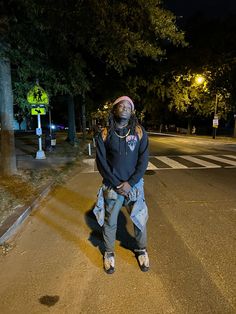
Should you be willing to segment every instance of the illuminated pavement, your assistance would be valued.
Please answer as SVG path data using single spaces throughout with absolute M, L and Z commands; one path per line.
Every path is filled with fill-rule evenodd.
M 217 168 L 198 169 L 150 170 L 145 177 L 145 191 L 150 214 L 148 226 L 149 252 L 152 269 L 147 273 L 141 273 L 133 254 L 127 247 L 133 243 L 132 226 L 125 210 L 120 213 L 116 250 L 116 271 L 114 275 L 106 275 L 102 269 L 102 257 L 99 248 L 102 244 L 100 230 L 91 212 L 101 180 L 98 172 L 82 173 L 76 175 L 62 187 L 56 189 L 33 213 L 12 243 L 13 248 L 7 256 L 1 256 L 0 261 L 1 272 L 0 279 L 1 313 L 138 313 L 236 313 L 236 255 L 236 194 L 236 169 L 222 166 Z M 166 143 L 159 141 L 158 156 L 170 156 L 165 152 L 173 147 L 182 155 L 192 155 L 193 146 L 186 143 L 181 151 L 181 143 L 173 139 Z M 195 146 L 196 155 L 207 154 L 218 156 L 222 154 L 235 156 L 232 147 L 228 150 L 217 145 L 214 149 L 209 147 L 197 152 Z M 158 138 L 155 145 L 151 142 L 152 151 L 158 143 Z

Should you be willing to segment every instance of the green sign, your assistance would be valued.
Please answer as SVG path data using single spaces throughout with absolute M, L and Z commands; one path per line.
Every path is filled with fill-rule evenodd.
M 39 115 L 37 114 L 41 115 L 45 115 L 46 114 L 46 110 L 45 107 L 33 107 L 35 108 L 31 108 L 31 115 Z
M 29 104 L 36 105 L 42 105 L 40 104 L 47 105 L 49 103 L 48 96 L 44 89 L 39 86 L 40 85 L 36 85 L 28 92 L 27 96 L 27 100 Z

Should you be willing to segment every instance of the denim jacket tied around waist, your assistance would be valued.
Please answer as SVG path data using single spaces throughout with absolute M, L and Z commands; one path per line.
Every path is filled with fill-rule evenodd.
M 133 223 L 142 231 L 143 231 L 146 225 L 148 218 L 148 209 L 145 201 L 143 184 L 144 186 L 144 180 L 142 179 L 133 186 L 124 201 L 124 205 L 127 209 L 130 214 L 130 217 Z M 98 191 L 97 197 L 97 201 L 93 211 L 96 217 L 97 221 L 100 226 L 103 226 L 105 217 L 105 202 L 104 195 L 111 195 L 111 199 L 115 199 L 117 194 L 114 190 L 102 184 Z

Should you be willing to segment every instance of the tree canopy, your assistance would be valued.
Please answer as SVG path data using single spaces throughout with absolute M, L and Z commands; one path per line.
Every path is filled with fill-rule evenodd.
M 106 0 L 100 1 L 90 0 L 86 1 L 76 0 L 67 1 L 59 0 L 50 1 L 30 0 L 13 0 L 9 1 L 2 1 L 3 11 L 1 19 L 7 26 L 7 40 L 10 45 L 9 51 L 13 68 L 14 97 L 20 105 L 25 103 L 24 98 L 25 92 L 37 77 L 51 95 L 68 93 L 75 94 L 84 94 L 89 91 L 94 90 L 97 86 L 96 81 L 104 78 L 123 75 L 127 69 L 136 67 L 139 63 L 141 58 L 147 58 L 157 61 L 165 55 L 165 45 L 171 43 L 178 45 L 184 44 L 184 33 L 177 28 L 174 15 L 169 11 L 163 9 L 161 1 L 144 0 L 130 1 L 112 1 Z

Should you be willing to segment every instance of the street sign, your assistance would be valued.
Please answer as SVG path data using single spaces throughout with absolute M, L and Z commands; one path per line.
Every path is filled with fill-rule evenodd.
M 36 128 L 36 135 L 41 136 L 42 134 L 42 128 Z
M 42 136 L 41 119 L 41 115 L 46 115 L 46 107 L 49 103 L 48 95 L 44 89 L 40 87 L 38 83 L 28 92 L 27 96 L 27 100 L 28 102 L 31 106 L 31 115 L 35 115 L 37 116 L 38 124 L 38 128 L 36 128 L 36 133 L 38 136 L 39 149 L 36 154 L 36 159 L 45 159 L 46 157 L 44 152 L 42 148 Z
M 44 107 L 34 107 L 32 108 L 31 109 L 31 115 L 39 115 L 37 114 L 42 115 L 46 115 L 46 108 Z
M 28 92 L 27 96 L 27 100 L 29 104 L 34 105 L 48 105 L 49 101 L 48 96 L 44 89 L 39 86 L 40 85 L 36 85 Z
M 218 128 L 219 122 L 219 120 L 217 119 L 213 119 L 213 126 L 214 128 Z

